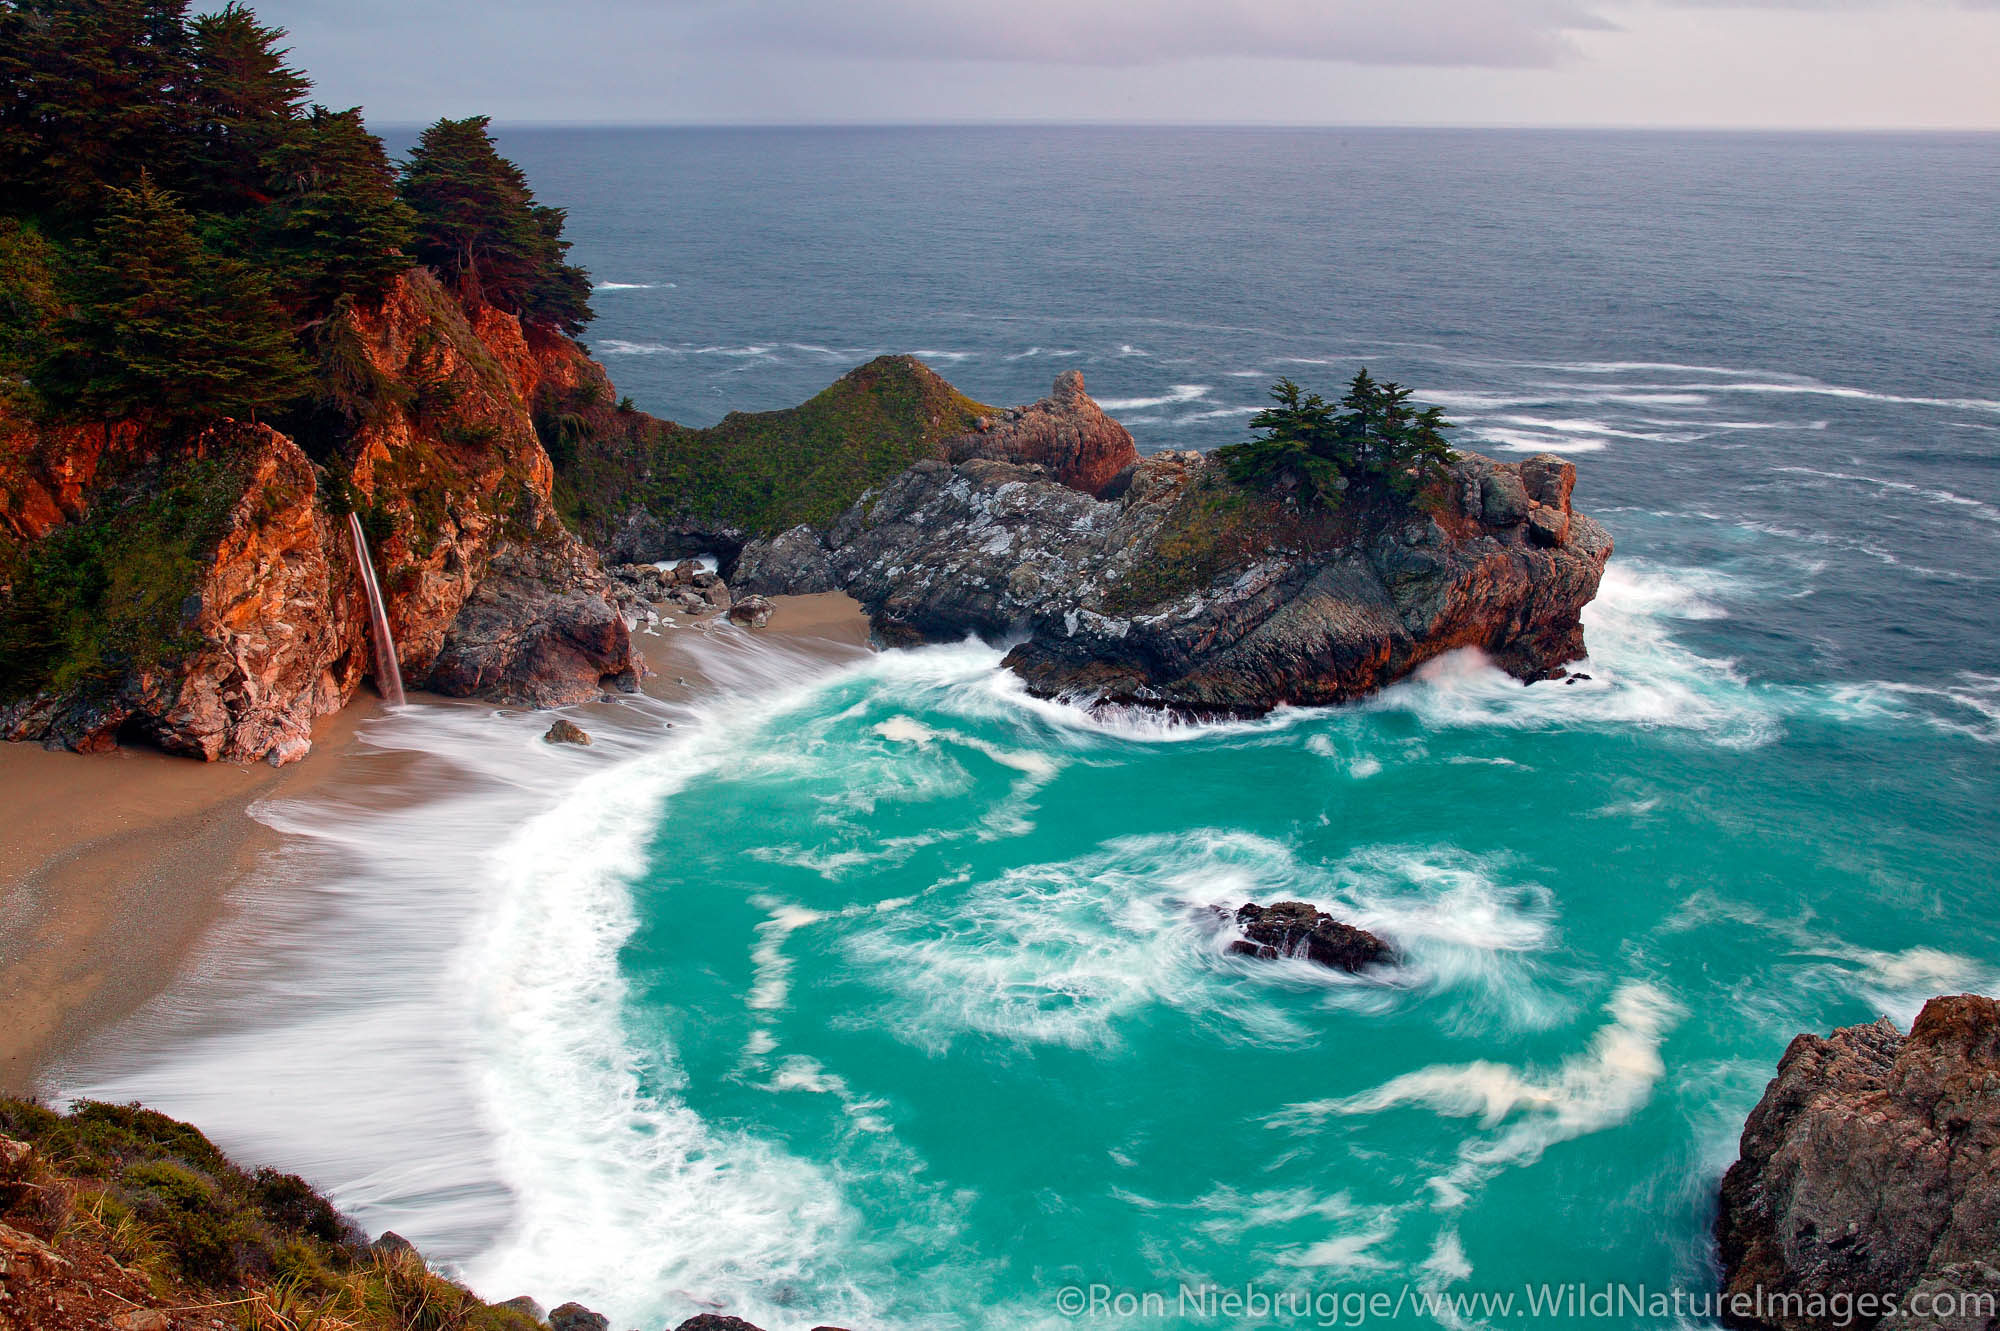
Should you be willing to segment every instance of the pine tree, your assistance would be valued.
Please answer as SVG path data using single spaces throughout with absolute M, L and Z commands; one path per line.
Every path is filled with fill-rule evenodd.
M 562 210 L 537 205 L 520 168 L 499 155 L 488 131 L 488 116 L 456 120 L 442 119 L 426 130 L 403 167 L 403 196 L 418 218 L 415 248 L 418 259 L 448 277 L 468 300 L 482 300 L 570 333 L 578 333 L 590 317 L 587 274 L 565 262 L 568 244 L 561 236 L 565 216 Z
M 218 12 L 197 16 L 190 25 L 190 72 L 183 98 L 187 131 L 192 140 L 188 148 L 188 194 L 195 206 L 237 210 L 267 201 L 273 155 L 294 136 L 303 98 L 312 84 L 302 72 L 284 63 L 288 52 L 278 46 L 284 30 L 259 24 L 251 11 L 231 2 Z
M 1364 367 L 1356 374 L 1337 407 L 1287 379 L 1280 379 L 1270 393 L 1277 406 L 1264 409 L 1251 422 L 1261 437 L 1217 450 L 1216 455 L 1238 482 L 1294 486 L 1327 503 L 1338 503 L 1342 493 L 1356 489 L 1409 497 L 1440 476 L 1455 456 L 1444 434 L 1451 426 L 1437 406 L 1418 411 L 1410 405 L 1411 390 L 1392 382 L 1376 382 Z
M 131 184 L 143 169 L 177 178 L 183 165 L 179 130 L 182 92 L 188 79 L 187 0 L 0 0 L 0 206 L 12 211 L 71 219 L 91 211 L 103 186 Z
M 268 241 L 286 296 L 311 318 L 322 318 L 343 296 L 365 304 L 374 302 L 396 276 L 410 268 L 414 216 L 398 195 L 395 171 L 379 138 L 366 130 L 358 107 L 336 112 L 316 105 L 271 157 L 274 198 L 268 213 Z
M 106 214 L 72 274 L 70 293 L 76 312 L 53 332 L 54 348 L 34 373 L 34 385 L 47 401 L 80 414 L 99 418 L 136 419 L 155 426 L 177 426 L 223 417 L 253 417 L 296 396 L 305 387 L 304 369 L 289 325 L 262 273 L 241 262 L 216 256 L 202 246 L 193 219 L 171 195 L 143 174 L 134 188 L 111 190 Z

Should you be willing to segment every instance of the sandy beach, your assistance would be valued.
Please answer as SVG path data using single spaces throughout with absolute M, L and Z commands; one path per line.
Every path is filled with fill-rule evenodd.
M 31 1093 L 49 1066 L 146 1005 L 186 970 L 225 913 L 230 890 L 281 838 L 249 812 L 257 800 L 299 797 L 328 782 L 356 777 L 357 729 L 380 705 L 366 692 L 344 711 L 321 722 L 308 758 L 282 769 L 202 763 L 135 748 L 83 756 L 25 745 L 0 745 L 0 801 L 10 814 L 0 829 L 0 1094 Z M 662 614 L 667 627 L 634 636 L 648 666 L 644 691 L 670 703 L 696 699 L 711 686 L 686 645 L 698 635 L 738 634 L 798 651 L 846 656 L 868 648 L 868 621 L 851 597 L 833 593 L 778 599 L 770 625 L 751 634 L 720 619 Z M 364 779 L 378 781 L 400 766 L 375 764 Z M 573 709 L 586 724 L 593 709 L 614 703 Z

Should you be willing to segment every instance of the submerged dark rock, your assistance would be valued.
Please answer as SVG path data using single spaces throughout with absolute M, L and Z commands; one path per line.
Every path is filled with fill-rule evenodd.
M 1905 1036 L 1888 1021 L 1795 1037 L 1742 1133 L 1740 1158 L 1724 1176 L 1715 1228 L 1728 1323 L 1743 1328 L 1812 1331 L 1841 1327 L 1988 1331 L 2000 1309 L 2000 1006 L 1988 997 L 1964 995 L 1931 999 Z M 1867 1312 L 1855 1300 L 1877 1300 Z
M 1235 920 L 1247 937 L 1231 942 L 1230 952 L 1268 959 L 1302 956 L 1321 965 L 1356 973 L 1368 966 L 1393 961 L 1394 949 L 1374 934 L 1339 921 L 1305 902 L 1278 902 L 1266 908 L 1249 902 L 1236 911 Z

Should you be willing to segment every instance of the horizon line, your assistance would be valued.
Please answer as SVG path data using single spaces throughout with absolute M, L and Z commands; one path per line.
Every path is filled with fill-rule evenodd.
M 1456 133 L 1595 133 L 1832 136 L 1924 135 L 2000 136 L 2000 125 L 1892 125 L 1864 126 L 1632 123 L 1589 124 L 1550 122 L 1484 123 L 1392 122 L 1036 120 L 890 120 L 812 121 L 516 119 L 491 114 L 495 127 L 522 129 L 603 130 L 716 130 L 739 131 L 780 130 L 1106 129 L 1193 131 L 1441 132 Z M 390 129 L 423 129 L 435 120 L 368 117 L 371 127 Z

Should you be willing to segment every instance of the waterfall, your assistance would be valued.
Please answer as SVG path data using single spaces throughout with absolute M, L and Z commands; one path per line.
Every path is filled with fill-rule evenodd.
M 392 705 L 402 705 L 406 701 L 394 642 L 386 612 L 386 608 L 358 514 L 350 512 L 350 529 L 372 624 L 376 685 L 383 698 Z

